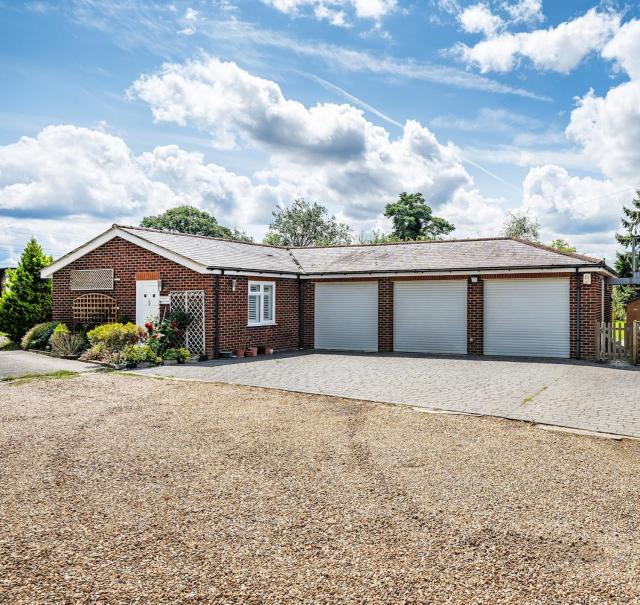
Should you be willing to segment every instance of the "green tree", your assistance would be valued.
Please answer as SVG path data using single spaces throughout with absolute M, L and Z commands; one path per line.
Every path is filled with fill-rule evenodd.
M 538 222 L 530 217 L 526 212 L 513 212 L 507 211 L 503 228 L 503 236 L 527 240 L 535 242 L 539 242 L 539 234 L 540 226 Z
M 455 229 L 454 225 L 442 218 L 433 215 L 431 207 L 427 205 L 421 193 L 410 194 L 402 192 L 397 201 L 390 203 L 386 205 L 384 215 L 392 219 L 393 227 L 392 235 L 399 241 L 433 240 L 448 234 Z
M 10 272 L 5 290 L 0 298 L 0 332 L 5 332 L 13 341 L 18 341 L 27 330 L 35 324 L 48 320 L 51 313 L 51 281 L 40 277 L 40 271 L 52 262 L 51 257 L 45 255 L 41 247 L 33 237 L 25 246 L 17 267 Z
M 551 247 L 561 252 L 565 252 L 570 253 L 576 252 L 576 248 L 570 244 L 570 243 L 563 239 L 558 238 L 551 242 L 550 247 Z
M 252 241 L 252 239 L 244 233 L 219 224 L 213 215 L 203 210 L 187 205 L 183 205 L 169 209 L 161 214 L 144 217 L 139 225 L 143 227 L 176 232 L 244 241 Z
M 640 189 L 636 191 L 630 207 L 624 206 L 621 222 L 623 230 L 621 233 L 616 233 L 616 240 L 626 251 L 616 254 L 615 268 L 620 277 L 632 277 L 632 256 L 631 249 L 633 236 L 640 236 Z M 640 294 L 640 288 L 633 286 L 616 286 L 614 293 L 614 303 L 618 309 L 622 309 L 628 301 Z M 640 257 L 636 265 L 640 268 Z
M 338 222 L 334 216 L 329 216 L 326 207 L 314 202 L 312 203 L 300 198 L 294 200 L 290 207 L 277 207 L 272 213 L 274 218 L 263 241 L 271 245 L 299 247 L 350 244 L 352 240 L 348 225 Z

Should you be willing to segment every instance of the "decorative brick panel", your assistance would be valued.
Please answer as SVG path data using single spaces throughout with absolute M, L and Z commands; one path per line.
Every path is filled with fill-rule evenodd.
M 378 282 L 378 316 L 379 320 L 378 331 L 378 347 L 380 352 L 393 352 L 393 282 L 391 278 L 381 278 Z

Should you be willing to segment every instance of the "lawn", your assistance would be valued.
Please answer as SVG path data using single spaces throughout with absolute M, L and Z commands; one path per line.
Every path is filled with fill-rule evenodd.
M 633 602 L 640 593 L 640 442 L 606 440 L 547 432 L 523 423 L 473 417 L 429 414 L 402 407 L 245 387 L 141 378 L 111 372 L 0 385 L 0 473 L 0 603 L 596 603 Z

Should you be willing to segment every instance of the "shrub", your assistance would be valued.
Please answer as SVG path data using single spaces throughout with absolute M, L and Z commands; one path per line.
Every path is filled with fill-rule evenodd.
M 82 354 L 81 359 L 87 361 L 105 361 L 109 356 L 109 352 L 103 344 L 96 344 Z
M 160 360 L 152 348 L 147 345 L 127 345 L 122 352 L 123 360 L 129 363 L 139 363 L 147 361 L 147 362 L 158 363 Z
M 50 338 L 49 342 L 52 352 L 61 356 L 72 356 L 76 355 L 86 347 L 86 339 L 80 334 L 72 334 L 65 326 L 65 330 L 59 330 L 56 328 Z
M 123 350 L 126 346 L 136 344 L 139 340 L 145 336 L 145 330 L 131 323 L 124 324 L 118 323 L 111 323 L 98 326 L 87 333 L 88 340 L 93 345 L 103 344 L 108 351 L 118 351 Z
M 180 353 L 178 349 L 172 348 L 168 348 L 170 349 L 166 349 L 162 356 L 162 359 L 167 360 L 179 360 L 180 358 Z
M 191 354 L 189 350 L 185 348 L 181 348 L 177 350 L 179 355 L 178 359 L 180 363 L 183 363 L 187 361 L 191 358 Z
M 65 333 L 69 333 L 70 332 L 68 327 L 63 323 L 59 323 L 55 328 L 53 332 L 53 334 Z
M 43 350 L 47 347 L 49 339 L 60 322 L 55 321 L 37 324 L 28 330 L 21 340 L 21 345 L 23 349 L 28 350 L 28 349 Z

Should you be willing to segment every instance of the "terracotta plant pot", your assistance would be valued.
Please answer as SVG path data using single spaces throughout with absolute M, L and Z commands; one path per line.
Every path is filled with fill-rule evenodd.
M 272 355 L 274 351 L 272 347 L 266 346 L 264 350 L 264 354 L 268 355 Z
M 245 350 L 245 356 L 250 357 L 257 356 L 257 347 L 250 347 Z
M 245 352 L 244 349 L 237 348 L 233 350 L 233 355 L 236 357 L 243 357 L 245 356 Z

